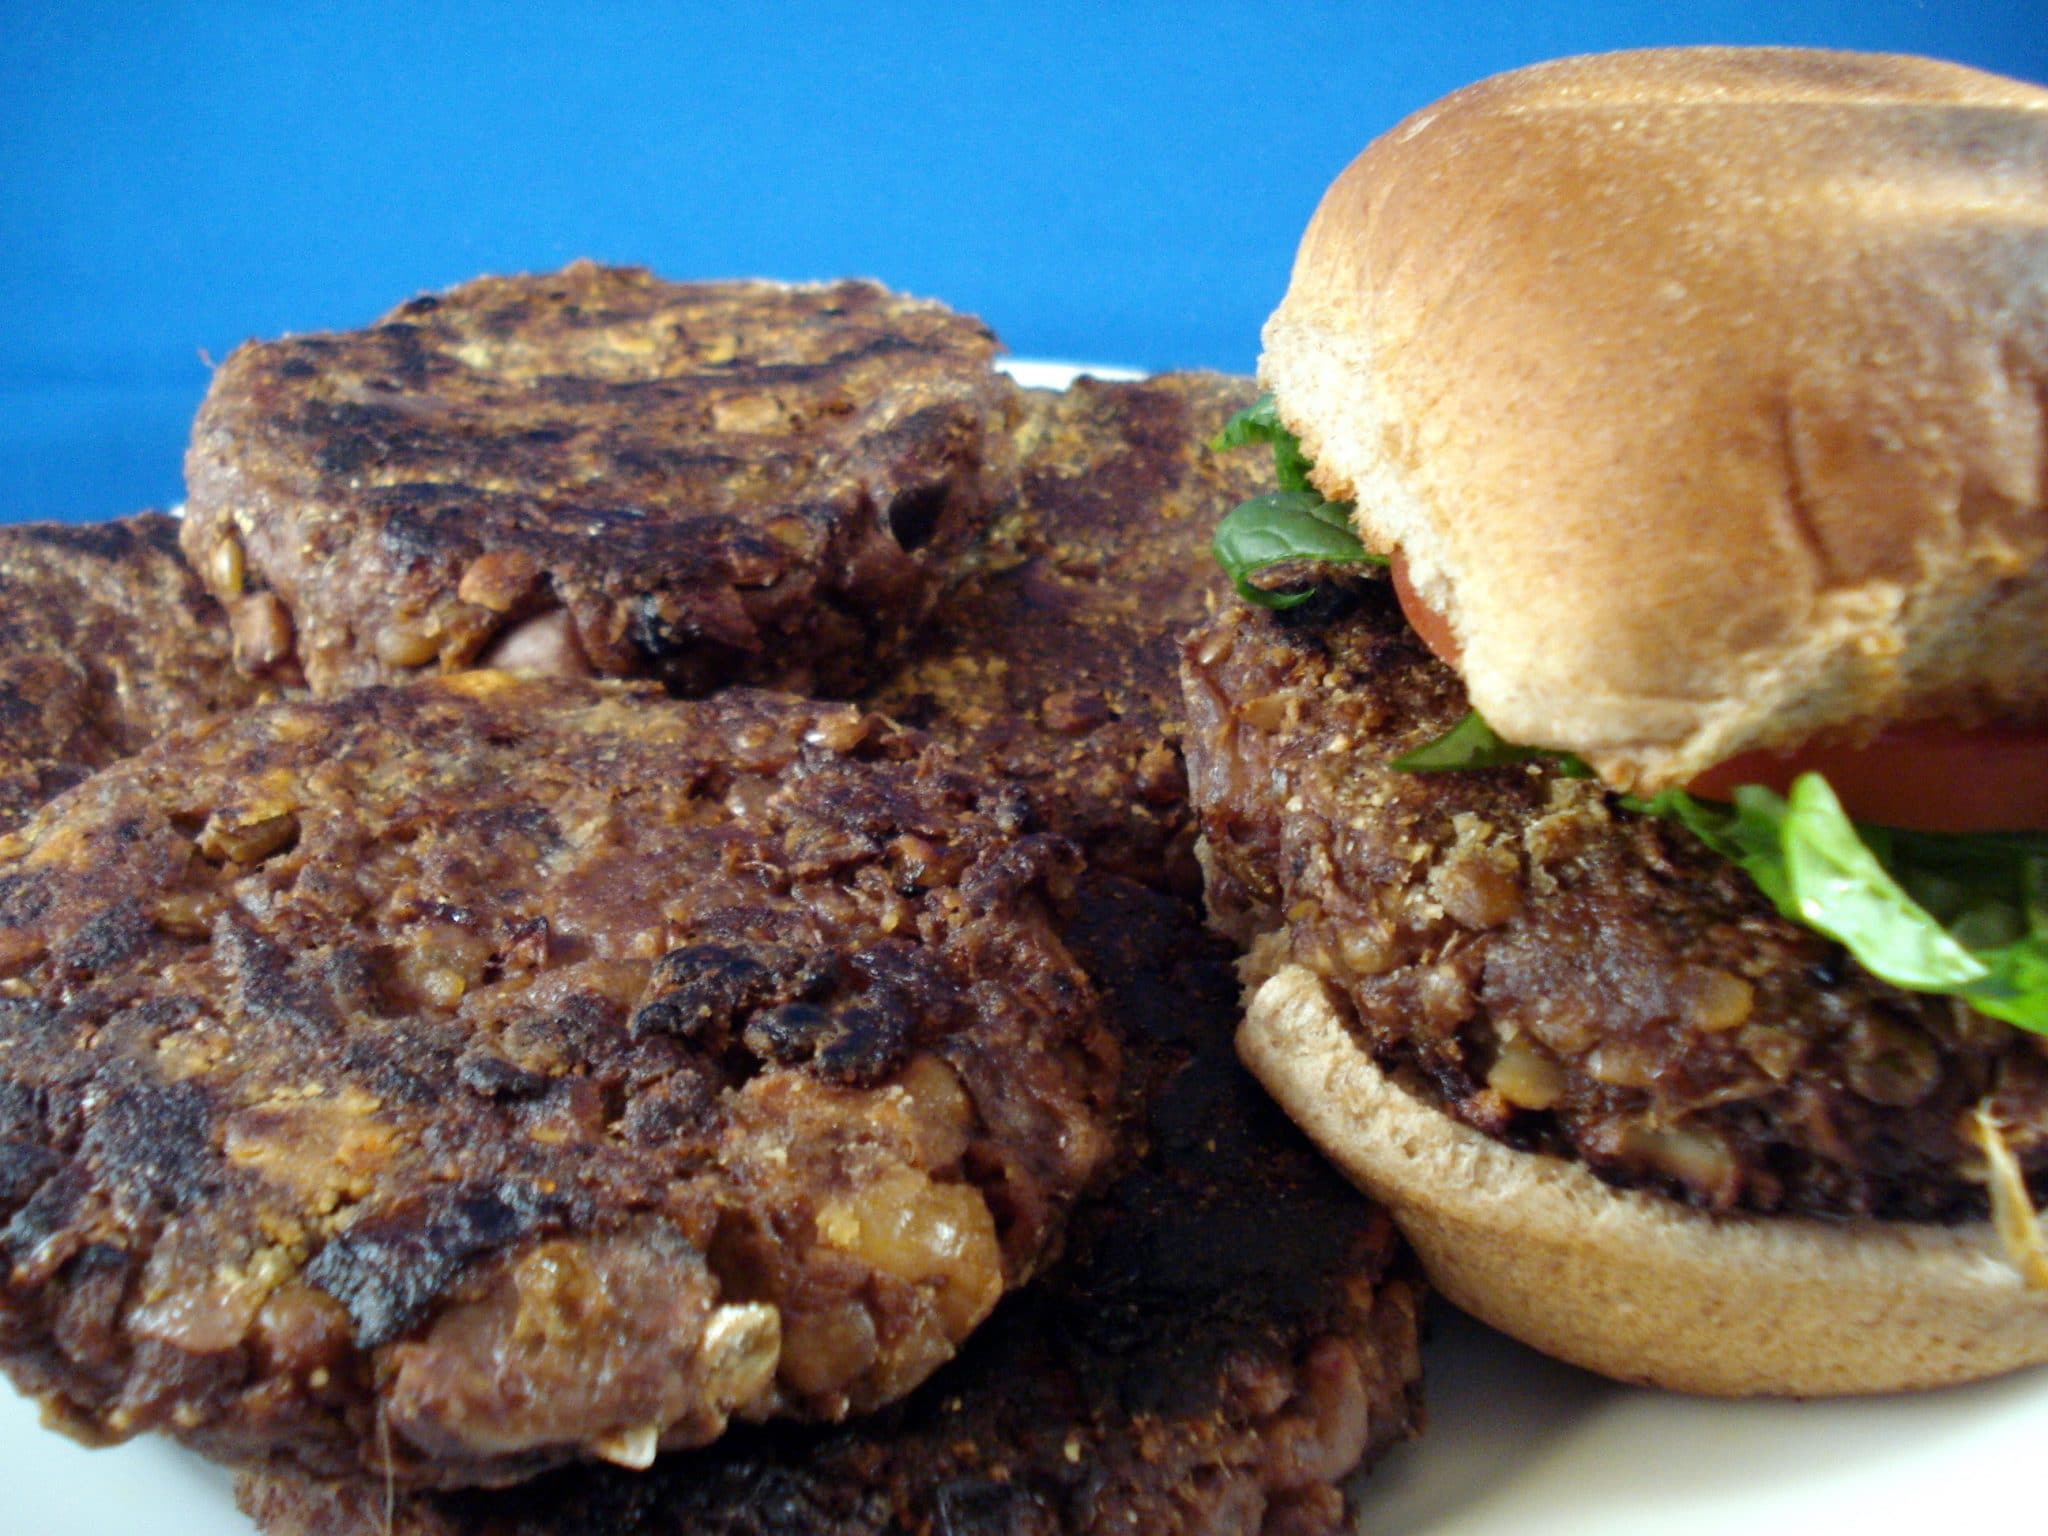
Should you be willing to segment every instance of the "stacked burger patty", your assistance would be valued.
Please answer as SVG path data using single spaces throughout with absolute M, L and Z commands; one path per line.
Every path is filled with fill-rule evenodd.
M 134 752 L 186 719 L 251 706 L 274 689 L 235 670 L 223 614 L 178 554 L 176 521 L 158 512 L 90 526 L 19 526 L 0 529 L 0 799 L 0 834 L 99 767 Z
M 521 1531 L 1335 1529 L 1346 1476 L 1416 1425 L 1415 1293 L 1386 1217 L 1329 1171 L 1235 1068 L 1230 956 L 1201 930 L 1173 636 L 1212 611 L 1208 529 L 1264 475 L 1202 447 L 1250 386 L 1203 375 L 1030 393 L 993 372 L 984 328 L 869 285 L 677 284 L 582 264 L 413 301 L 366 331 L 249 346 L 224 364 L 195 431 L 182 543 L 211 600 L 169 554 L 161 518 L 133 537 L 9 529 L 23 549 L 63 548 L 82 590 L 111 594 L 80 678 L 44 663 L 81 643 L 9 631 L 8 707 L 23 718 L 20 821 L 0 842 L 0 1358 L 59 1424 L 95 1441 L 158 1430 L 249 1471 L 243 1502 L 269 1531 Z M 21 560 L 25 614 L 58 578 Z

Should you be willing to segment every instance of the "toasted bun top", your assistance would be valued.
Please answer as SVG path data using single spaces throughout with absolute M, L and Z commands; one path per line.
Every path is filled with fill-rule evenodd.
M 1286 297 L 1266 327 L 1262 372 L 1333 498 L 1355 498 L 1368 544 L 1404 554 L 1417 592 L 1449 620 L 1475 707 L 1508 739 L 1580 752 L 1613 784 L 1647 789 L 1678 781 L 1739 751 L 1918 720 L 2048 719 L 2048 90 L 1925 59 L 1784 49 L 1698 48 L 1564 59 L 1479 82 L 1414 115 L 1366 149 L 1328 190 L 1305 235 Z

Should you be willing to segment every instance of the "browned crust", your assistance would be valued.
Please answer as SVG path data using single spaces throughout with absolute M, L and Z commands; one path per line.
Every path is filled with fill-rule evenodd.
M 1349 1528 L 1339 1483 L 1417 1425 L 1414 1293 L 1382 1215 L 1348 1189 L 1282 1119 L 1229 1056 L 1238 1003 L 1226 956 L 1181 903 L 1090 876 L 1068 934 L 1125 1041 L 1151 1144 L 1145 1159 L 1078 1212 L 1064 1256 L 1034 1287 L 1010 1299 L 958 1359 L 897 1411 L 834 1431 L 738 1436 L 713 1451 L 669 1457 L 644 1476 L 581 1469 L 503 1493 L 399 1498 L 389 1530 L 396 1536 L 849 1536 L 941 1531 L 957 1536 L 1112 1536 L 1237 1531 L 1306 1536 Z M 383 1490 L 249 1478 L 239 1498 L 268 1536 L 383 1536 Z
M 978 321 L 871 284 L 665 283 L 642 271 L 580 263 L 550 275 L 482 279 L 404 304 L 369 329 L 244 345 L 220 367 L 193 429 L 185 549 L 236 617 L 241 661 L 259 671 L 295 654 L 316 692 L 394 679 L 425 666 L 466 667 L 527 621 L 565 612 L 573 637 L 548 664 L 615 675 L 652 674 L 689 693 L 740 680 L 845 692 L 914 628 L 985 505 L 984 456 L 1003 431 L 1014 389 L 990 367 L 997 343 Z
M 1315 977 L 1289 966 L 1257 988 L 1239 1042 L 1246 1061 L 1296 1120 L 1363 1189 L 1388 1203 L 1439 1290 L 1466 1310 L 1547 1353 L 1618 1379 L 1714 1395 L 1830 1395 L 1932 1388 L 2048 1362 L 2048 1289 L 2029 1288 L 1988 1222 L 1959 1226 L 1709 1216 L 1650 1195 L 1613 1189 L 1573 1163 L 1508 1148 L 1454 1121 L 1393 1083 L 1357 1045 Z
M 1921 719 L 2048 718 L 2048 283 L 2048 90 L 1934 60 L 1792 49 L 1694 48 L 1554 60 L 1478 83 L 1425 108 L 1375 142 L 1332 184 L 1303 239 L 1287 296 L 1266 329 L 1262 372 L 1333 494 L 1356 498 L 1368 543 L 1404 554 L 1420 593 L 1449 618 L 1476 706 L 1508 739 L 1574 750 L 1620 787 L 1660 788 L 1745 749 Z
M 504 1481 L 580 1455 L 628 1459 L 718 1435 L 729 1415 L 835 1417 L 897 1398 L 943 1361 L 1006 1288 L 1029 1277 L 1110 1145 L 1117 1052 L 1049 916 L 1072 874 L 1072 848 L 1027 830 L 1018 796 L 859 710 L 743 691 L 682 705 L 652 689 L 478 673 L 221 720 L 111 767 L 0 850 L 0 1355 L 20 1386 L 90 1437 L 162 1429 L 227 1460 L 447 1484 Z
M 0 835 L 93 770 L 133 752 L 168 729 L 254 702 L 268 690 L 234 672 L 225 615 L 178 556 L 176 521 L 159 512 L 90 525 L 32 524 L 0 528 Z
M 890 677 L 867 697 L 873 708 L 926 729 L 970 758 L 1017 779 L 1046 826 L 1081 843 L 1092 865 L 1191 893 L 1200 889 L 1182 755 L 1177 636 L 1210 615 L 1221 585 L 1210 547 L 1215 525 L 1236 502 L 1270 487 L 1270 468 L 1257 453 L 1212 454 L 1206 443 L 1256 392 L 1250 380 L 1187 372 L 1127 384 L 1081 380 L 1063 394 L 1029 392 L 1015 440 L 1019 486 L 976 552 L 972 573 L 941 605 Z

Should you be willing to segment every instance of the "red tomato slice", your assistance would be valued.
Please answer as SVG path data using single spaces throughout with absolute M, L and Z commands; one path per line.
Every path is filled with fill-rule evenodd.
M 1421 600 L 1410 583 L 1404 558 L 1397 553 L 1390 557 L 1390 572 L 1399 604 L 1410 625 L 1429 650 L 1448 665 L 1455 667 L 1460 655 L 1459 645 L 1446 620 Z
M 1800 772 L 1821 772 L 1852 818 L 1881 825 L 1932 832 L 2048 831 L 2048 729 L 1916 726 L 1889 729 L 1866 747 L 1812 746 L 1787 752 L 1757 751 L 1737 755 L 1697 776 L 1686 788 L 1703 798 L 1725 801 L 1739 784 L 1761 784 L 1784 794 Z M 1419 638 L 1439 659 L 1455 667 L 1461 650 L 1445 619 L 1421 600 L 1410 583 L 1404 559 L 1398 553 L 1391 558 L 1391 573 L 1400 607 Z
M 1992 728 L 1972 730 L 1915 725 L 1887 730 L 1867 747 L 1815 746 L 1784 753 L 1761 751 L 1740 754 L 1700 774 L 1686 787 L 1701 797 L 1724 801 L 1739 783 L 1762 784 L 1784 794 L 1798 774 L 1810 770 L 1822 773 L 1852 818 L 1888 826 L 1934 832 L 2048 831 L 2048 729 Z

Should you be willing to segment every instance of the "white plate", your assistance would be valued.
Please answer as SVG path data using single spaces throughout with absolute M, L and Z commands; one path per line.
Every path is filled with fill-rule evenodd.
M 1445 1309 L 1426 1352 L 1429 1430 L 1360 1483 L 1361 1528 L 1377 1536 L 1785 1536 L 2030 1536 L 2048 1525 L 2037 1467 L 2048 1452 L 2048 1369 L 1945 1392 L 1887 1399 L 1804 1403 L 1707 1401 L 1618 1386 L 1548 1361 Z M 37 1428 L 34 1408 L 0 1389 L 0 1536 L 248 1536 L 249 1526 L 233 1509 L 230 1476 L 161 1441 L 92 1453 Z M 1062 388 L 1082 371 L 1109 380 L 1141 377 L 1131 368 L 1006 359 L 1005 370 L 1031 387 Z
M 1100 379 L 1116 381 L 1129 381 L 1146 377 L 1143 370 L 1113 365 L 1075 363 L 1065 361 L 1006 357 L 998 360 L 996 366 L 1025 387 L 1059 390 L 1066 388 L 1077 378 L 1085 374 Z
M 2048 1370 L 1935 1393 L 1811 1402 L 1710 1400 L 1620 1386 L 1539 1356 L 1443 1306 L 1424 1357 L 1428 1432 L 1394 1454 L 1359 1485 L 1363 1529 L 1377 1536 L 1873 1536 L 2031 1536 L 2045 1525 L 2038 1466 L 2048 1432 Z

